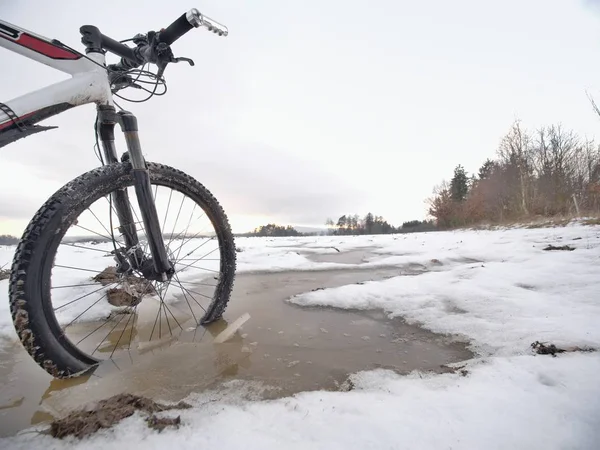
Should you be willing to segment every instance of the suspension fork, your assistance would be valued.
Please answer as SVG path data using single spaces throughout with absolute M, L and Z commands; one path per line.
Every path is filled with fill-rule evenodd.
M 103 149 L 106 164 L 118 163 L 117 154 L 114 139 L 114 128 L 117 122 L 121 126 L 126 142 L 133 175 L 135 192 L 145 228 L 152 259 L 153 271 L 148 271 L 147 261 L 139 245 L 139 241 L 130 203 L 126 189 L 120 189 L 112 192 L 111 196 L 118 219 L 121 231 L 124 237 L 127 250 L 136 249 L 130 257 L 130 263 L 137 269 L 141 270 L 147 278 L 165 281 L 173 274 L 173 268 L 168 258 L 151 189 L 150 176 L 143 156 L 139 139 L 137 120 L 132 113 L 124 111 L 115 112 L 114 106 L 99 105 L 97 127 Z

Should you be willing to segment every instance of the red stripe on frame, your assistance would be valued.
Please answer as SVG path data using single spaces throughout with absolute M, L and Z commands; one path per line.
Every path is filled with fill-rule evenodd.
M 55 59 L 78 60 L 81 56 L 79 55 L 35 37 L 29 35 L 23 32 L 16 42 L 25 47 L 35 51 L 51 58 Z
M 8 121 L 1 124 L 0 125 L 0 130 L 2 130 L 14 124 L 14 122 L 13 121 L 9 119 Z M 22 120 L 27 118 L 33 115 L 33 114 L 38 111 L 33 111 L 33 112 L 25 114 L 21 116 L 19 116 L 19 119 Z

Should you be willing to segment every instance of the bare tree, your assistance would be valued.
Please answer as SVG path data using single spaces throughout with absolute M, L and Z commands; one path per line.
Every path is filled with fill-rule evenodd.
M 523 214 L 528 215 L 529 213 L 527 205 L 530 173 L 532 168 L 531 159 L 531 139 L 526 131 L 522 130 L 519 121 L 516 121 L 507 135 L 502 140 L 498 152 L 502 164 L 508 169 L 506 173 L 516 179 L 518 188 L 514 194 L 514 200 L 520 207 Z M 506 180 L 510 183 L 511 180 Z

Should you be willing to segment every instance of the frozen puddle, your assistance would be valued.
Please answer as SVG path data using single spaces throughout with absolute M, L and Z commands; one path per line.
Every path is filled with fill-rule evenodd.
M 208 327 L 185 333 L 179 340 L 113 361 L 102 363 L 93 374 L 71 380 L 54 380 L 43 372 L 17 344 L 2 350 L 0 375 L 5 382 L 0 389 L 0 431 L 2 435 L 9 435 L 89 402 L 106 398 L 123 392 L 151 397 L 158 400 L 177 401 L 191 393 L 218 387 L 221 383 L 234 379 L 257 381 L 273 388 L 265 391 L 264 398 L 280 397 L 302 391 L 321 389 L 338 390 L 349 374 L 362 370 L 384 367 L 405 373 L 415 369 L 440 371 L 442 365 L 467 359 L 472 356 L 465 346 L 449 337 L 437 335 L 397 319 L 389 319 L 381 311 L 357 312 L 323 308 L 302 308 L 286 303 L 284 299 L 310 290 L 386 278 L 400 273 L 401 268 L 372 271 L 354 270 L 311 272 L 295 272 L 239 275 L 225 319 Z M 225 343 L 216 344 L 213 339 L 244 313 L 249 313 L 252 318 Z

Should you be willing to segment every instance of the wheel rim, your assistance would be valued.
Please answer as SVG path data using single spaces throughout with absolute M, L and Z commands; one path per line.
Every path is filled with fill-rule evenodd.
M 187 331 L 195 330 L 210 313 L 219 291 L 223 270 L 223 251 L 219 235 L 201 203 L 181 191 L 158 180 L 153 180 L 153 193 L 169 258 L 175 265 L 175 275 L 167 282 L 146 281 L 140 272 L 124 273 L 114 269 L 117 265 L 112 252 L 125 246 L 123 236 L 119 229 L 115 209 L 110 195 L 100 196 L 89 207 L 78 212 L 71 225 L 60 238 L 51 272 L 49 295 L 52 314 L 61 333 L 71 346 L 91 360 L 99 361 L 116 357 L 122 353 L 173 341 Z M 147 239 L 133 187 L 127 186 L 127 191 L 141 247 L 145 254 L 149 253 Z

